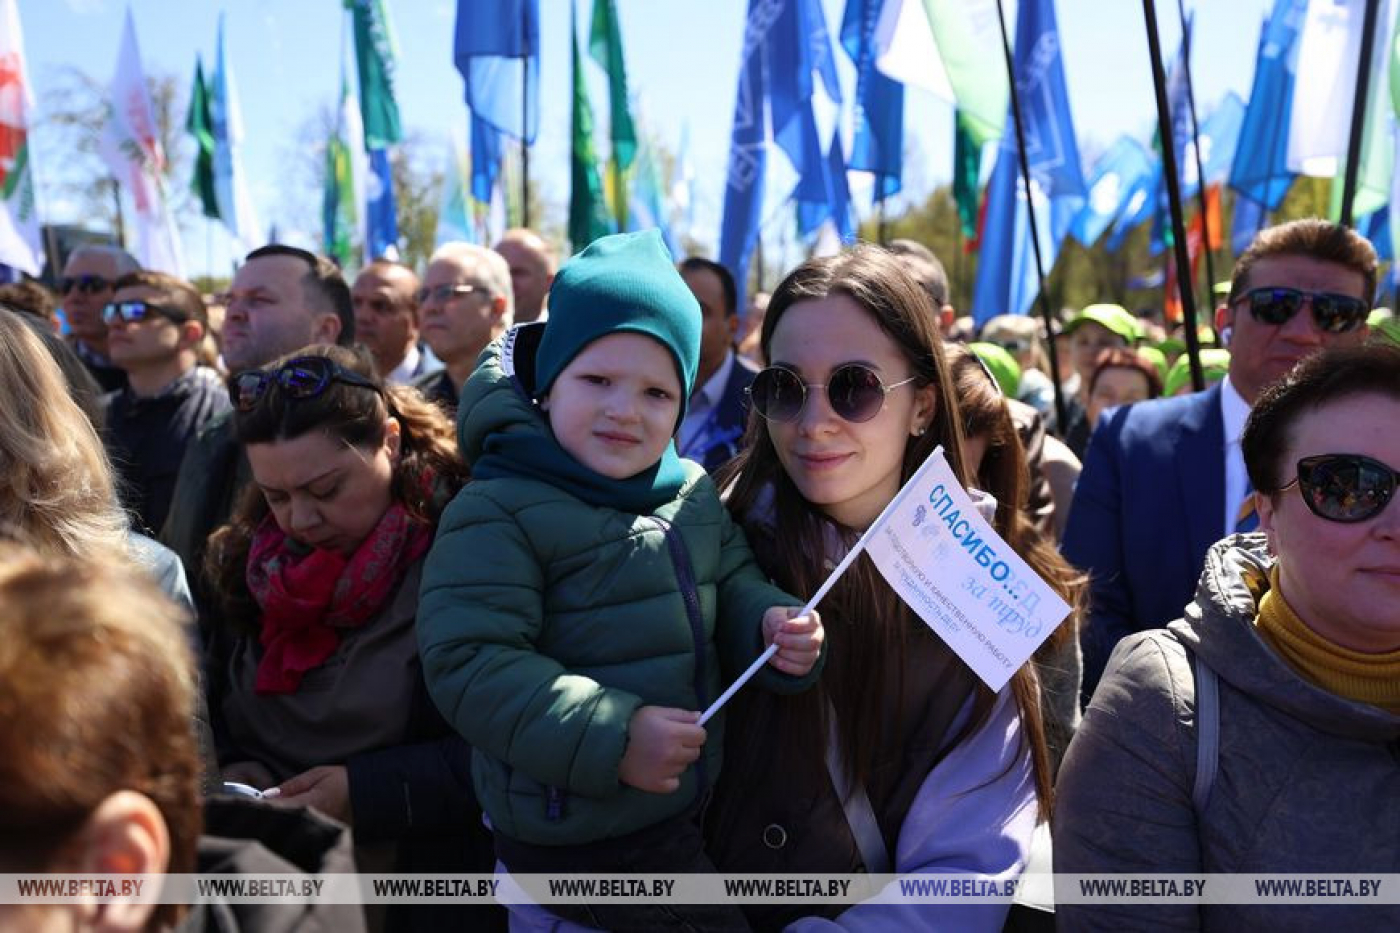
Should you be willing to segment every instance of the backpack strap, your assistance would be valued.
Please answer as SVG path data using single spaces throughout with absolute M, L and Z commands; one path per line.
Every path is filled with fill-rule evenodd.
M 1219 738 L 1219 701 L 1217 676 L 1213 669 L 1203 661 L 1199 654 L 1193 654 L 1193 668 L 1195 673 L 1196 701 L 1195 705 L 1197 750 L 1195 779 L 1192 791 L 1192 803 L 1199 822 L 1209 801 L 1218 768 Z
M 892 862 L 870 800 L 862 784 L 851 785 L 842 762 L 841 749 L 834 708 L 828 703 L 828 717 L 829 727 L 826 757 L 826 764 L 836 793 L 842 805 L 847 822 L 859 850 L 866 872 L 873 874 L 887 874 L 891 872 Z

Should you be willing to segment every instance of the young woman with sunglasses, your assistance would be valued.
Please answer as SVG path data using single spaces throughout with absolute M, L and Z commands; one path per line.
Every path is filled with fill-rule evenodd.
M 469 776 L 469 749 L 442 720 L 427 695 L 419 662 L 415 627 L 421 567 L 443 508 L 467 478 L 448 418 L 411 388 L 383 385 L 365 354 L 334 346 L 313 346 L 261 369 L 235 373 L 229 381 L 236 438 L 245 446 L 255 480 L 229 523 L 212 535 L 204 567 L 223 603 L 210 646 L 208 695 L 225 779 L 252 785 L 282 803 L 313 806 L 353 826 L 361 871 L 490 871 L 494 863 Z M 412 917 L 392 928 L 415 927 Z
M 1400 506 L 1393 501 L 1400 472 L 1400 349 L 1376 345 L 1324 352 L 1305 361 L 1260 396 L 1243 431 L 1242 448 L 1264 533 L 1230 536 L 1212 548 L 1194 601 L 1179 622 L 1120 641 L 1060 772 L 1055 830 L 1056 870 L 1069 872 L 1292 873 L 1400 873 L 1400 563 Z M 1166 906 L 1060 905 L 1059 928 L 1259 929 L 1282 923 L 1288 929 L 1394 929 L 1400 927 L 1400 904 L 1178 905 Z
M 1024 667 L 1001 694 L 992 693 L 891 590 L 867 557 L 860 557 L 821 604 L 830 646 L 829 662 L 815 689 L 795 698 L 741 691 L 726 736 L 727 767 L 710 812 L 710 853 L 725 872 L 922 872 L 1012 877 L 1021 869 L 1038 814 L 1049 808 L 1050 784 L 1035 675 Z M 731 467 L 728 505 L 745 528 L 761 565 L 790 593 L 813 593 L 918 465 L 941 444 L 956 475 L 966 478 L 962 427 L 931 303 L 895 257 L 876 247 L 859 246 L 839 256 L 809 261 L 790 274 L 772 296 L 760 339 L 770 366 L 754 380 L 747 448 Z M 1000 930 L 1007 906 L 766 904 L 747 911 L 756 928 L 775 928 L 794 921 L 919 929 Z M 845 806 L 832 781 L 851 787 Z

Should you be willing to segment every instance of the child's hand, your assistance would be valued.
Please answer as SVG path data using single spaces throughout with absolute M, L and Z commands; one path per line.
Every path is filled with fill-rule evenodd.
M 824 637 L 824 630 L 818 613 L 814 610 L 807 616 L 799 616 L 800 609 L 789 607 L 771 607 L 765 614 L 762 622 L 765 646 L 776 643 L 779 650 L 770 658 L 768 663 L 784 673 L 799 677 L 805 676 L 811 671 L 819 656 Z
M 688 766 L 699 758 L 706 736 L 706 730 L 697 724 L 700 714 L 694 711 L 653 706 L 642 706 L 636 710 L 629 721 L 627 747 L 619 767 L 619 778 L 624 783 L 651 793 L 674 793 L 680 788 L 680 776 Z

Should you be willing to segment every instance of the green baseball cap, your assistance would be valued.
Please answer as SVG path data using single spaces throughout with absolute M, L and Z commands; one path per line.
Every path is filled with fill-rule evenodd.
M 1155 347 L 1141 346 L 1134 349 L 1138 356 L 1150 362 L 1157 370 L 1160 377 L 1165 380 L 1169 369 L 1165 353 Z
M 1125 340 L 1132 346 L 1140 337 L 1140 331 L 1136 318 L 1119 304 L 1101 303 L 1087 306 L 1063 326 L 1063 332 L 1067 334 L 1072 333 L 1085 323 L 1096 323 Z
M 1021 377 L 1021 368 L 1008 351 L 997 345 L 984 342 L 968 343 L 968 348 L 979 357 L 995 379 L 1003 395 L 1009 398 L 1016 398 L 1019 392 Z
M 1223 379 L 1228 372 L 1230 357 L 1229 351 L 1223 349 L 1207 348 L 1200 351 L 1202 369 L 1207 385 L 1211 385 Z M 1164 396 L 1169 397 L 1176 395 L 1180 389 L 1190 384 L 1190 361 L 1188 355 L 1182 355 L 1173 363 L 1164 380 Z

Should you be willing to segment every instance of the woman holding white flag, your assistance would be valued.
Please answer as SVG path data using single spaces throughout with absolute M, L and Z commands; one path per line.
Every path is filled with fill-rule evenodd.
M 995 694 L 892 591 L 866 555 L 861 555 L 822 602 L 831 658 L 815 689 L 800 697 L 770 697 L 751 690 L 738 694 L 731 716 L 725 754 L 733 764 L 721 779 L 709 820 L 712 856 L 722 871 L 734 873 L 921 873 L 1006 880 L 1020 873 L 1037 819 L 1049 809 L 1050 783 L 1035 675 L 1027 665 Z M 808 261 L 786 277 L 772 296 L 760 339 L 769 366 L 754 381 L 747 448 L 731 467 L 729 507 L 745 527 L 761 565 L 791 593 L 812 594 L 921 463 L 941 444 L 956 476 L 966 479 L 960 418 L 932 306 L 895 258 L 877 247 L 859 246 L 838 256 Z M 885 926 L 914 929 L 1001 930 L 1009 904 L 905 904 L 758 904 L 747 911 L 756 929 Z

